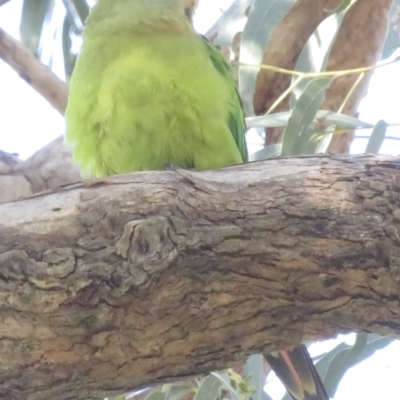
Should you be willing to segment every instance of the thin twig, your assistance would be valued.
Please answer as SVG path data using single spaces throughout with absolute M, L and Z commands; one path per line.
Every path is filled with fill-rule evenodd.
M 283 101 L 293 90 L 301 81 L 303 78 L 299 76 L 296 79 L 278 98 L 271 106 L 268 110 L 266 114 L 269 114 Z
M 348 93 L 347 93 L 346 97 L 342 103 L 338 110 L 338 113 L 342 113 L 343 110 L 349 100 L 359 85 L 361 81 L 364 77 L 365 76 L 365 72 L 362 72 L 354 83 L 352 87 Z
M 260 64 L 251 64 L 239 62 L 232 62 L 233 65 L 238 65 L 244 67 L 252 67 L 271 71 L 289 75 L 294 76 L 300 77 L 304 79 L 310 78 L 331 77 L 336 77 L 346 75 L 356 74 L 369 72 L 375 69 L 380 68 L 393 63 L 400 61 L 397 57 L 396 59 L 390 60 L 374 66 L 362 67 L 353 69 L 343 70 L 329 71 L 313 73 L 307 73 L 299 71 L 290 70 L 270 65 Z

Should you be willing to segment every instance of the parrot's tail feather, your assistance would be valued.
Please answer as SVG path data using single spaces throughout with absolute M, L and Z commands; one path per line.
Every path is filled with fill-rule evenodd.
M 284 351 L 277 353 L 264 355 L 266 359 L 277 376 L 282 382 L 289 393 L 294 400 L 329 400 L 329 397 L 320 378 L 306 347 L 303 345 L 288 351 Z

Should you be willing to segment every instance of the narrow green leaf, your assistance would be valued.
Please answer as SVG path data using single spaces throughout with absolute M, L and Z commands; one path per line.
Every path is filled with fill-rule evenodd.
M 332 361 L 336 355 L 345 350 L 351 349 L 351 345 L 345 344 L 347 343 L 342 342 L 334 348 L 321 357 L 319 361 L 315 363 L 316 367 L 317 370 L 323 382 L 325 380 L 329 367 Z
M 400 39 L 398 34 L 395 29 L 394 25 L 398 23 L 398 19 L 393 17 L 397 11 L 400 4 L 400 0 L 394 0 L 392 4 L 391 9 L 387 17 L 388 21 L 388 29 L 386 38 L 382 50 L 381 59 L 385 59 L 390 57 L 400 46 Z
M 358 363 L 368 358 L 373 355 L 376 351 L 382 349 L 390 344 L 395 340 L 391 338 L 381 337 L 377 338 L 379 339 L 370 342 L 366 345 L 362 353 L 357 362 Z M 370 336 L 379 336 L 377 335 L 367 335 Z
M 256 0 L 251 9 L 249 15 L 248 20 L 242 35 L 240 57 L 240 62 L 256 65 L 261 63 L 263 51 L 270 38 L 271 33 L 278 23 L 296 2 L 296 0 L 272 0 L 268 1 L 262 0 Z M 248 116 L 254 115 L 253 104 L 253 97 L 256 77 L 260 68 L 240 66 L 239 71 L 239 83 L 240 93 L 245 111 Z
M 78 53 L 78 49 L 72 47 L 77 47 L 73 37 L 75 39 L 81 35 L 85 21 L 89 12 L 89 6 L 86 0 L 63 0 L 66 11 L 66 15 L 64 19 L 62 34 L 62 43 L 65 73 L 67 78 L 71 77 L 75 65 Z
M 82 26 L 83 26 L 88 16 L 90 8 L 86 0 L 70 0 L 72 4 L 73 4 L 78 15 L 80 19 Z
M 357 335 L 355 344 L 349 348 L 338 353 L 332 360 L 326 373 L 326 376 L 324 380 L 324 384 L 329 396 L 334 397 L 338 386 L 340 382 L 347 370 L 372 355 L 377 350 L 386 346 L 394 340 L 385 338 L 376 339 L 375 334 L 371 342 L 368 334 L 364 333 L 359 333 Z
M 210 375 L 203 379 L 200 387 L 195 395 L 194 400 L 214 400 L 218 398 L 220 394 L 223 383 L 216 376 Z
M 232 387 L 231 382 L 229 376 L 226 372 L 214 372 L 210 375 L 212 375 L 218 379 L 222 384 L 225 390 L 229 392 L 231 396 L 231 400 L 243 400 L 240 395 L 235 388 Z
M 365 153 L 371 154 L 371 153 L 375 154 L 379 153 L 380 147 L 381 149 L 382 144 L 385 139 L 387 127 L 389 125 L 383 120 L 379 120 L 373 129 L 366 147 Z
M 73 25 L 73 21 L 71 17 L 67 14 L 65 18 L 63 23 L 62 38 L 62 44 L 64 64 L 64 68 L 66 77 L 70 77 L 72 74 L 76 60 L 76 55 L 71 54 L 72 43 L 71 36 L 71 32 Z
M 325 110 L 319 110 L 315 117 L 317 122 L 329 126 L 335 126 L 339 128 L 366 129 L 372 128 L 374 125 L 360 120 L 352 116 Z M 246 125 L 248 128 L 261 127 L 282 127 L 286 126 L 293 111 L 285 111 L 287 112 L 282 112 L 270 114 L 266 114 L 261 116 L 255 116 L 246 118 Z
M 268 159 L 278 157 L 281 155 L 282 148 L 282 144 L 278 143 L 280 144 L 275 144 L 267 146 L 258 151 L 254 153 L 249 155 L 249 161 L 259 161 Z
M 316 117 L 319 123 L 327 125 L 334 125 L 338 127 L 357 129 L 364 128 L 362 129 L 368 128 L 372 128 L 373 126 L 372 124 L 362 121 L 354 117 L 345 114 L 337 113 L 330 111 L 322 110 L 318 110 Z
M 173 385 L 172 384 L 168 384 L 163 386 L 163 392 L 165 393 L 164 400 L 170 400 L 170 397 L 171 389 Z
M 282 156 L 289 156 L 313 153 L 313 140 L 315 133 L 310 126 L 314 119 L 318 110 L 325 98 L 325 91 L 331 83 L 332 78 L 317 78 L 311 81 L 300 97 L 295 106 L 290 117 L 283 136 L 282 147 Z
M 258 127 L 281 127 L 286 126 L 291 115 L 292 111 L 283 112 L 271 114 L 267 114 L 260 116 L 255 116 L 246 118 L 246 124 L 247 128 Z
M 295 71 L 314 73 L 325 71 L 327 62 L 334 42 L 346 11 L 346 10 L 334 13 L 333 14 L 321 22 L 318 27 L 308 40 L 299 57 L 295 67 Z M 293 108 L 297 100 L 301 95 L 311 80 L 311 79 L 303 79 L 293 90 L 290 100 L 290 108 Z M 298 77 L 292 77 L 292 84 L 296 78 Z
M 124 394 L 125 395 L 120 395 L 110 398 L 110 400 L 126 400 L 126 395 Z
M 165 400 L 165 393 L 159 391 L 151 393 L 147 398 L 146 396 L 146 400 Z
M 42 33 L 44 25 L 49 15 L 52 11 L 54 4 L 54 0 L 24 0 L 22 10 L 20 24 L 20 33 L 23 43 L 32 51 L 36 54 L 38 53 Z
M 267 394 L 264 390 L 265 382 L 263 378 L 263 366 L 264 358 L 261 354 L 257 354 L 249 357 L 248 358 L 244 368 L 244 376 L 250 376 L 249 384 L 255 388 L 256 392 L 251 395 L 252 400 L 272 400 Z
M 184 395 L 191 391 L 193 388 L 190 387 L 190 386 L 174 384 L 171 384 L 168 389 L 168 390 L 165 395 L 165 400 L 178 400 Z
M 251 7 L 255 0 L 235 0 L 229 8 L 223 14 L 218 22 L 218 34 L 214 41 L 214 44 L 223 46 L 232 47 L 232 43 L 235 36 L 238 32 L 242 32 L 246 24 L 247 20 L 246 10 Z
M 327 375 L 329 367 L 332 361 L 337 355 L 343 351 L 347 351 L 353 347 L 343 342 L 342 342 L 333 349 L 329 351 L 318 360 L 315 364 L 318 372 L 324 382 Z M 379 335 L 368 334 L 368 342 L 361 356 L 360 361 L 367 358 L 373 354 L 377 350 L 385 347 L 393 341 L 394 339 L 384 338 Z M 343 353 L 339 358 L 344 359 L 346 353 Z

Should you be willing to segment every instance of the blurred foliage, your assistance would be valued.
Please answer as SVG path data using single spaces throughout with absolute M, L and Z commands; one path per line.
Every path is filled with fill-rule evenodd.
M 244 64 L 258 64 L 265 46 L 273 29 L 297 0 L 234 0 L 231 7 L 220 17 L 216 44 L 231 47 L 238 32 L 242 32 L 239 78 L 239 87 L 247 115 L 248 128 L 263 129 L 267 127 L 285 127 L 282 144 L 268 146 L 249 156 L 252 161 L 275 157 L 306 154 L 324 150 L 332 135 L 351 129 L 373 129 L 366 152 L 378 153 L 385 136 L 387 123 L 380 121 L 374 126 L 350 116 L 320 109 L 325 93 L 335 75 L 315 77 L 315 73 L 323 73 L 329 53 L 342 19 L 351 3 L 349 0 L 344 0 L 328 19 L 334 19 L 336 28 L 324 36 L 321 32 L 330 21 L 322 22 L 304 48 L 297 63 L 290 90 L 281 97 L 290 96 L 291 111 L 267 114 L 257 117 L 253 116 L 252 99 L 258 69 Z M 92 2 L 84 0 L 25 0 L 23 4 L 20 29 L 22 41 L 43 60 L 45 53 L 53 52 L 58 48 L 62 49 L 66 77 L 71 76 L 80 47 L 82 30 Z M 254 355 L 248 358 L 241 375 L 231 370 L 213 373 L 206 377 L 144 390 L 134 395 L 119 396 L 114 399 L 181 400 L 193 399 L 198 400 L 272 400 L 264 390 L 267 376 L 263 373 L 264 361 L 262 355 Z M 390 339 L 359 333 L 353 346 L 342 343 L 326 353 L 319 356 L 316 365 L 329 393 L 333 398 L 340 381 L 347 370 L 390 343 Z M 387 59 L 399 47 L 398 22 L 400 0 L 395 0 L 389 18 L 391 22 L 382 56 Z M 56 28 L 53 21 L 61 18 Z M 284 399 L 289 399 L 287 394 Z
M 64 0 L 61 2 L 54 0 L 24 0 L 22 10 L 20 26 L 20 32 L 22 41 L 36 54 L 45 62 L 48 63 L 47 59 L 43 60 L 46 51 L 54 54 L 57 48 L 61 46 L 64 62 L 65 76 L 69 77 L 72 73 L 76 60 L 78 54 L 81 41 L 81 36 L 84 24 L 89 12 L 89 3 L 85 0 Z M 54 20 L 59 18 L 61 13 L 61 21 L 56 21 L 56 29 L 54 29 Z

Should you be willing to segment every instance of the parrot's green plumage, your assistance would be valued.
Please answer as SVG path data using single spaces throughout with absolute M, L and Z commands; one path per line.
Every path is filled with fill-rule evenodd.
M 74 148 L 74 157 L 84 172 L 99 176 L 123 173 L 133 171 L 163 169 L 168 164 L 201 170 L 223 167 L 247 160 L 244 117 L 236 87 L 227 63 L 220 52 L 195 32 L 185 13 L 182 0 L 99 0 L 90 14 L 84 34 L 84 44 L 71 80 L 69 101 L 66 113 L 67 130 L 66 139 Z
M 239 96 L 229 66 L 218 50 L 194 31 L 189 19 L 191 12 L 185 12 L 183 0 L 98 0 L 88 19 L 84 34 L 84 43 L 71 80 L 69 100 L 66 112 L 66 139 L 74 148 L 74 158 L 80 165 L 83 172 L 98 176 L 104 176 L 134 171 L 163 169 L 168 164 L 201 170 L 213 169 L 247 161 L 244 117 Z M 287 386 L 293 398 L 297 400 L 328 400 L 327 396 L 305 347 L 301 347 L 291 352 L 282 352 L 275 356 L 267 356 L 277 374 Z

